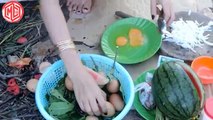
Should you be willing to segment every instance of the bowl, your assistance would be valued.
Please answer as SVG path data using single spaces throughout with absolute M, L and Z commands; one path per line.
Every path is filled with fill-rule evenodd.
M 50 116 L 46 110 L 45 109 L 48 105 L 48 100 L 47 102 L 46 95 L 54 88 L 55 88 L 60 79 L 63 78 L 66 72 L 64 64 L 61 60 L 56 62 L 50 67 L 47 70 L 40 78 L 37 86 L 35 96 L 36 94 L 36 103 L 39 110 L 43 117 L 48 120 L 54 120 L 54 118 Z M 125 107 L 124 108 L 113 120 L 119 120 L 123 119 L 125 115 L 129 112 L 133 103 L 134 97 L 134 85 L 131 77 L 127 71 L 120 64 L 116 62 L 115 67 L 114 74 L 116 78 L 118 78 L 119 81 L 121 85 L 121 89 L 125 103 Z M 97 65 L 100 70 L 106 73 L 108 73 L 111 69 L 113 64 L 113 60 L 109 58 L 100 55 L 88 54 L 81 54 L 81 59 L 86 66 L 90 68 L 95 68 L 95 67 L 94 63 Z M 94 60 L 94 62 L 93 61 L 91 58 L 91 56 Z
M 196 72 L 198 76 L 201 80 L 203 84 L 209 84 L 213 83 L 213 57 L 207 56 L 199 56 L 201 57 L 196 57 L 198 58 L 194 59 L 191 65 L 192 69 Z

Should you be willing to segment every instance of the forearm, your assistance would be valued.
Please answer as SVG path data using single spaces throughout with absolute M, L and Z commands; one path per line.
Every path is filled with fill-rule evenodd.
M 40 12 L 50 37 L 54 44 L 56 45 L 63 41 L 71 40 L 71 39 L 67 26 L 66 22 L 60 7 L 59 5 L 59 1 L 57 0 L 40 0 Z M 60 56 L 64 62 L 67 70 L 70 75 L 70 76 L 76 74 L 75 71 L 80 67 L 78 66 L 82 66 L 79 56 L 75 50 L 76 49 L 74 49 L 69 48 L 62 51 L 60 51 Z
M 66 22 L 61 9 L 59 4 L 59 0 L 40 0 L 40 9 L 41 15 L 42 17 L 49 34 L 50 37 L 54 44 L 56 44 L 63 40 L 67 40 L 70 39 L 70 35 L 68 30 Z

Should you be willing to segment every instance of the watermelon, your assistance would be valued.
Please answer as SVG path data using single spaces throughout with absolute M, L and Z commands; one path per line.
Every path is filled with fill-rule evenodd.
M 159 110 L 166 116 L 171 119 L 178 120 L 186 120 L 191 119 L 197 116 L 203 106 L 204 100 L 204 89 L 199 79 L 193 70 L 186 64 L 182 62 L 173 61 L 171 62 L 166 62 L 164 63 L 155 71 L 154 76 L 152 82 L 152 91 L 154 98 L 154 99 Z

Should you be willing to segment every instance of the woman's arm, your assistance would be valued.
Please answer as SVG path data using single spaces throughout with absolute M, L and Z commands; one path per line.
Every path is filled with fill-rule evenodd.
M 101 114 L 99 109 L 99 105 L 103 112 L 106 112 L 106 102 L 103 96 L 102 95 L 101 90 L 95 82 L 95 81 L 92 77 L 85 69 L 82 64 L 79 56 L 75 50 L 76 49 L 68 48 L 60 52 L 60 55 L 66 67 L 68 75 L 72 80 L 75 94 L 76 98 L 81 109 L 89 114 L 93 115 L 93 114 L 97 115 Z M 49 33 L 49 35 L 54 44 L 57 45 L 63 41 L 71 40 L 71 39 L 67 26 L 66 22 L 60 7 L 59 5 L 59 1 L 57 0 L 40 0 L 40 11 L 46 27 Z
M 62 41 L 69 40 L 71 41 L 71 39 L 67 25 L 64 17 L 60 7 L 59 2 L 58 0 L 40 0 L 40 9 L 41 15 L 44 21 L 46 27 L 48 31 L 50 37 L 54 44 L 56 45 Z M 81 65 L 80 59 L 75 50 L 76 49 L 68 49 L 60 53 L 61 58 L 64 60 L 65 66 L 67 66 L 68 71 L 73 71 L 74 70 L 70 68 L 75 68 L 80 65 Z M 70 64 L 71 62 L 72 59 L 72 63 L 76 63 L 74 64 Z M 70 72 L 72 73 L 74 72 Z

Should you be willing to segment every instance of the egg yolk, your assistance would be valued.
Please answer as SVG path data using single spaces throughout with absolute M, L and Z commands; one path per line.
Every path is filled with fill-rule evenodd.
M 127 44 L 128 40 L 124 37 L 118 37 L 116 40 L 116 45 L 122 47 L 120 46 L 125 46 Z
M 134 47 L 140 46 L 143 45 L 144 39 L 144 38 L 141 31 L 138 29 L 130 29 L 129 34 L 130 45 Z

